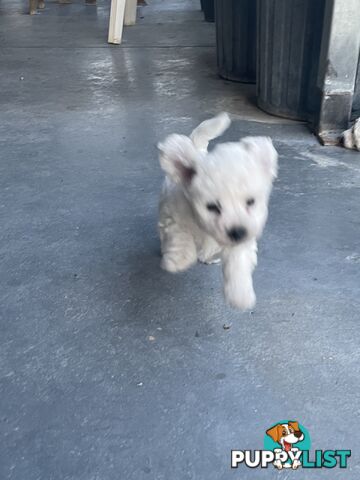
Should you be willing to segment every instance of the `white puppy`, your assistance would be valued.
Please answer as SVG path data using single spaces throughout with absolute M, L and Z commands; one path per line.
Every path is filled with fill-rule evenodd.
M 162 259 L 161 267 L 170 272 L 179 272 L 187 269 L 198 260 L 205 263 L 213 263 L 222 259 L 225 297 L 232 306 L 245 310 L 254 307 L 256 300 L 252 280 L 252 273 L 257 262 L 257 239 L 261 236 L 268 214 L 268 202 L 272 187 L 272 182 L 277 173 L 277 153 L 268 137 L 247 137 L 238 142 L 218 144 L 211 152 L 207 152 L 208 142 L 223 133 L 230 124 L 230 119 L 225 112 L 200 124 L 192 133 L 190 137 L 174 134 L 167 137 L 158 147 L 160 151 L 160 164 L 166 175 L 160 200 L 159 230 L 161 242 Z

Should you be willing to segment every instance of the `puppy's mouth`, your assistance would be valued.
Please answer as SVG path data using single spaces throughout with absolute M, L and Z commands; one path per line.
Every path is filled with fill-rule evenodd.
M 287 452 L 289 452 L 291 450 L 292 446 L 292 444 L 285 441 L 283 442 L 284 446 L 284 450 Z

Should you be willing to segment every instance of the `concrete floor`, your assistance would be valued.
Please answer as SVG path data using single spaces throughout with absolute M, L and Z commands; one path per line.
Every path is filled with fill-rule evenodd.
M 111 47 L 106 44 L 109 3 L 100 1 L 97 8 L 80 3 L 64 6 L 48 1 L 46 11 L 34 17 L 25 16 L 25 2 L 2 0 L 0 24 L 0 193 L 1 322 L 0 331 L 0 479 L 26 480 L 203 480 L 278 478 L 276 470 L 230 470 L 230 449 L 262 449 L 265 430 L 280 419 L 296 419 L 310 430 L 313 449 L 353 449 L 348 470 L 305 470 L 295 475 L 300 479 L 358 479 L 360 475 L 359 383 L 360 237 L 360 154 L 337 148 L 322 148 L 304 126 L 260 113 L 253 104 L 254 88 L 223 81 L 216 76 L 213 25 L 203 23 L 196 1 L 153 0 L 150 6 L 139 10 L 139 25 L 125 30 L 123 47 Z M 229 308 L 222 298 L 220 268 L 201 265 L 175 277 L 159 269 L 159 245 L 156 229 L 158 193 L 162 179 L 154 144 L 170 132 L 187 133 L 200 121 L 224 108 L 234 115 L 235 121 L 226 138 L 236 138 L 248 134 L 271 134 L 280 153 L 280 169 L 271 202 L 269 223 L 260 245 L 259 264 L 254 278 L 259 302 L 253 313 L 241 314 Z

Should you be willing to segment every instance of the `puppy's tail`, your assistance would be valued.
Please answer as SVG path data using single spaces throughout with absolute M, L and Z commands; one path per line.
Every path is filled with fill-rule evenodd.
M 190 136 L 196 148 L 201 151 L 207 151 L 209 141 L 219 136 L 229 127 L 231 122 L 230 118 L 228 114 L 223 112 L 213 118 L 203 122 L 197 127 L 193 131 Z

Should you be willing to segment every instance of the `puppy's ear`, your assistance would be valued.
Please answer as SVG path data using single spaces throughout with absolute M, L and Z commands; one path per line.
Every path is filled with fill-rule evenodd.
M 272 178 L 276 178 L 277 174 L 278 162 L 278 155 L 269 137 L 262 137 L 246 137 L 241 140 L 240 144 L 259 161 L 265 170 Z
M 273 440 L 274 442 L 279 443 L 280 440 L 282 435 L 282 426 L 280 425 L 276 425 L 266 431 L 266 434 L 270 436 Z
M 201 154 L 196 149 L 192 141 L 188 137 L 181 135 L 173 134 L 169 136 L 162 142 L 157 145 L 160 152 L 159 158 L 161 167 L 172 180 L 177 183 L 189 184 L 197 173 L 197 163 Z
M 288 422 L 289 426 L 291 426 L 294 430 L 295 431 L 300 431 L 300 430 L 298 422 L 294 421 L 290 421 Z

